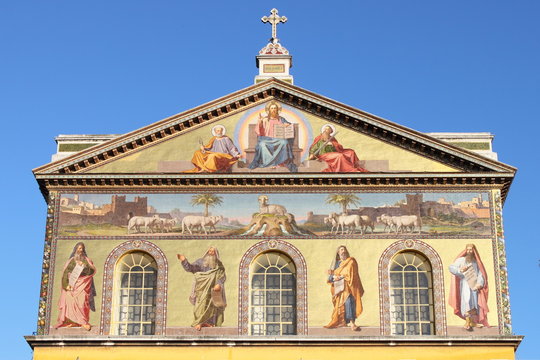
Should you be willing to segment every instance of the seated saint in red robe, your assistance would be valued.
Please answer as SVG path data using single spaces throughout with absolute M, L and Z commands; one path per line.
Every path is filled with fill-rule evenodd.
M 322 172 L 366 172 L 368 171 L 359 166 L 359 160 L 354 150 L 350 149 L 346 149 L 334 138 L 335 130 L 333 126 L 329 124 L 325 124 L 322 128 L 321 134 L 315 138 L 310 148 L 310 155 L 309 159 L 323 161 L 327 162 L 327 167 Z

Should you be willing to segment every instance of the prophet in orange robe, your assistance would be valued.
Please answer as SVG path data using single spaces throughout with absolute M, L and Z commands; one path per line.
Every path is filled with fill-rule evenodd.
M 358 271 L 358 265 L 355 258 L 349 256 L 346 246 L 339 246 L 334 268 L 329 277 L 328 281 L 331 285 L 332 302 L 334 306 L 331 320 L 324 328 L 333 328 L 345 326 L 349 323 L 354 330 L 356 330 L 355 320 L 359 317 L 363 310 L 361 298 L 364 292 Z M 344 286 L 342 291 L 338 290 L 337 279 L 343 279 Z M 346 255 L 344 260 L 340 255 L 340 250 L 343 248 Z
M 195 168 L 184 172 L 206 172 L 210 173 L 217 172 L 228 172 L 233 164 L 237 162 L 241 155 L 237 148 L 229 137 L 224 135 L 222 136 L 215 136 L 211 138 L 208 144 L 204 145 L 204 149 L 198 150 L 195 152 L 191 161 L 195 166 Z

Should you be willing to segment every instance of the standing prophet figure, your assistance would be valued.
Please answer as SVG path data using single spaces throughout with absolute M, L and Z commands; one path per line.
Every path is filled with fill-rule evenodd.
M 89 322 L 89 316 L 90 310 L 95 312 L 95 306 L 94 297 L 96 294 L 93 278 L 96 272 L 96 269 L 92 261 L 87 256 L 84 243 L 80 242 L 75 245 L 70 257 L 63 268 L 62 283 L 62 288 L 59 303 L 59 313 L 57 323 L 54 328 L 65 327 L 81 327 L 88 331 L 92 328 Z
M 489 326 L 487 319 L 487 314 L 489 310 L 487 303 L 488 297 L 488 287 L 486 271 L 474 244 L 467 244 L 465 250 L 460 253 L 453 263 L 449 266 L 449 270 L 455 276 L 452 276 L 449 301 L 450 306 L 454 309 L 454 314 L 465 320 L 464 328 L 470 332 L 474 326 L 480 328 L 484 326 Z
M 183 254 L 176 254 L 186 272 L 194 273 L 194 280 L 191 293 L 189 299 L 194 308 L 194 320 L 191 326 L 200 331 L 202 327 L 208 327 L 221 326 L 224 319 L 224 310 L 226 306 L 226 301 L 224 284 L 226 280 L 226 276 L 224 267 L 220 259 L 218 250 L 211 246 L 202 257 L 191 264 Z
M 346 247 L 342 245 L 337 248 L 336 255 L 328 272 L 328 283 L 331 284 L 331 290 L 333 306 L 332 318 L 330 322 L 325 328 L 335 328 L 349 325 L 353 331 L 357 331 L 360 327 L 355 324 L 355 320 L 359 317 L 363 310 L 361 298 L 363 296 L 364 290 L 358 272 L 358 265 L 355 258 L 351 257 Z

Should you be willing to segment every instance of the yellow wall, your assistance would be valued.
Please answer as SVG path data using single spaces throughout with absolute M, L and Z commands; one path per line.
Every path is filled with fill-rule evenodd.
M 34 353 L 34 360 L 69 360 L 78 359 L 83 360 L 90 359 L 113 360 L 136 360 L 140 359 L 179 360 L 185 359 L 194 360 L 251 360 L 300 359 L 304 360 L 357 359 L 384 360 L 402 360 L 406 359 L 425 360 L 448 360 L 452 359 L 469 360 L 509 360 L 514 359 L 514 350 L 512 346 L 450 346 L 443 344 L 444 348 L 433 346 L 362 346 L 327 346 L 323 347 L 295 346 L 257 346 L 249 347 L 221 346 L 217 347 L 201 346 L 182 347 L 174 346 L 146 346 L 129 347 L 125 346 L 89 347 L 35 348 Z

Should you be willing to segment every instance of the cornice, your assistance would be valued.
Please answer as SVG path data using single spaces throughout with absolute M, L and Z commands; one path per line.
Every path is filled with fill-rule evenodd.
M 410 188 L 445 187 L 458 189 L 466 187 L 475 187 L 496 188 L 501 190 L 501 196 L 504 202 L 514 176 L 512 172 L 506 173 L 354 173 L 332 174 L 328 173 L 298 174 L 277 174 L 273 173 L 239 174 L 201 174 L 196 177 L 188 174 L 50 174 L 35 175 L 41 190 L 46 200 L 50 191 L 101 191 L 105 190 L 126 191 L 164 191 L 185 190 L 199 191 L 203 188 L 216 191 L 221 190 L 229 191 L 234 189 L 287 187 L 288 189 L 314 187 L 338 187 L 342 188 L 353 187 L 377 188 L 392 187 Z
M 99 347 L 122 346 L 156 346 L 160 347 L 169 346 L 210 346 L 234 346 L 238 347 L 275 346 L 310 346 L 333 347 L 376 346 L 443 346 L 447 347 L 468 345 L 489 346 L 511 346 L 516 350 L 524 336 L 388 336 L 316 337 L 292 336 L 270 337 L 221 336 L 217 337 L 205 336 L 131 336 L 127 337 L 115 336 L 25 336 L 26 341 L 34 349 L 38 347 L 59 347 L 82 346 Z
M 101 179 L 126 178 L 181 179 L 190 179 L 194 181 L 204 179 L 239 179 L 252 178 L 263 179 L 276 178 L 291 179 L 314 178 L 340 179 L 349 178 L 406 178 L 408 177 L 423 178 L 504 178 L 513 177 L 515 173 L 509 172 L 504 173 L 304 173 L 300 174 L 284 173 L 237 173 L 227 174 L 205 173 L 197 173 L 197 175 L 180 173 L 160 173 L 134 174 L 130 173 L 112 174 L 83 174 L 79 173 L 71 174 L 40 174 L 36 175 L 36 179 Z

